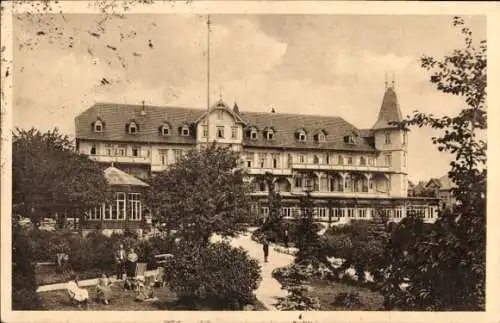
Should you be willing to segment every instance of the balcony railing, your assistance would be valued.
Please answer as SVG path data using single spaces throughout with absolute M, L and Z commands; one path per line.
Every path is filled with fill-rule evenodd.
M 354 192 L 348 191 L 350 192 L 332 191 L 333 192 L 325 191 L 313 191 L 310 193 L 312 197 L 323 198 L 335 197 L 352 198 L 375 198 L 379 197 L 381 198 L 388 197 L 390 193 L 384 192 Z M 306 193 L 302 190 L 293 190 L 291 191 L 279 191 L 280 196 L 285 197 L 303 196 Z M 257 196 L 267 196 L 269 191 L 256 191 L 251 193 L 252 195 Z
M 274 175 L 292 175 L 292 170 L 289 168 L 247 168 L 247 173 L 250 175 L 263 175 L 267 173 L 268 172 Z
M 383 166 L 377 165 L 363 165 L 335 164 L 331 164 L 299 163 L 295 162 L 290 165 L 294 169 L 320 170 L 325 170 L 348 171 L 366 171 L 385 172 L 390 170 L 389 166 L 381 165 Z
M 143 164 L 150 164 L 151 160 L 147 157 L 125 156 L 119 156 L 99 155 L 89 155 L 89 158 L 96 161 L 101 162 L 112 163 L 110 162 L 118 163 L 122 163 Z

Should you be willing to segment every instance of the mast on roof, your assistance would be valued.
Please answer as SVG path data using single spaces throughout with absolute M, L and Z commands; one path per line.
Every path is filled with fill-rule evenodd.
M 209 142 L 209 132 L 210 128 L 209 121 L 210 103 L 210 34 L 211 30 L 210 25 L 211 27 L 210 15 L 208 15 L 207 20 L 207 120 L 207 145 Z

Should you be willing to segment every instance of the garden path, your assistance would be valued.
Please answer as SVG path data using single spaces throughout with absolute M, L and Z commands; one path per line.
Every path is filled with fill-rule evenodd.
M 258 260 L 262 269 L 262 280 L 258 288 L 255 293 L 258 300 L 264 304 L 269 310 L 277 310 L 275 306 L 278 297 L 283 297 L 287 295 L 286 291 L 281 289 L 281 285 L 277 280 L 272 277 L 272 271 L 276 268 L 282 267 L 288 265 L 294 261 L 294 256 L 274 251 L 275 244 L 270 244 L 269 252 L 268 263 L 264 263 L 264 259 L 262 245 L 256 242 L 251 239 L 251 233 L 248 232 L 237 237 L 231 239 L 230 244 L 236 247 L 241 247 L 248 251 L 250 257 Z

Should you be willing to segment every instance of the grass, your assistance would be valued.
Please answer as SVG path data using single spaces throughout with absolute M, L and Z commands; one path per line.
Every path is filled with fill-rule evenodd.
M 194 310 L 186 305 L 179 302 L 176 294 L 167 287 L 163 287 L 155 288 L 155 296 L 160 300 L 156 302 L 145 302 L 135 301 L 135 297 L 137 296 L 137 292 L 127 290 L 123 288 L 123 282 L 112 284 L 113 297 L 109 305 L 105 305 L 97 301 L 96 296 L 96 290 L 95 286 L 87 288 L 91 301 L 88 310 L 93 311 L 147 311 L 170 310 Z M 79 310 L 77 306 L 71 304 L 65 290 L 54 291 L 39 293 L 41 297 L 46 310 L 70 311 Z M 266 310 L 265 306 L 256 299 L 254 303 L 255 310 Z M 209 311 L 213 309 L 201 306 L 196 309 Z
M 56 265 L 49 265 L 45 264 L 43 265 L 37 265 L 35 268 L 35 275 L 37 283 L 39 286 L 43 285 L 68 282 L 71 278 L 61 273 L 56 272 Z M 98 277 L 102 274 L 102 270 L 93 269 L 83 272 L 75 272 L 78 276 L 80 281 L 81 280 Z
M 319 299 L 321 306 L 321 310 L 329 311 L 352 310 L 370 311 L 377 310 L 383 310 L 383 296 L 379 293 L 364 287 L 349 285 L 344 283 L 321 280 L 315 280 L 311 282 L 312 291 L 308 294 Z M 333 304 L 336 296 L 341 293 L 359 293 L 362 304 L 359 308 L 349 308 L 336 306 Z

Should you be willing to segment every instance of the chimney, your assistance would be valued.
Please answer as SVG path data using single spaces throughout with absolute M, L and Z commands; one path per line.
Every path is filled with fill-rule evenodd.
M 145 102 L 143 99 L 142 104 L 142 109 L 140 114 L 142 115 L 140 116 L 145 116 L 146 114 L 145 106 Z

